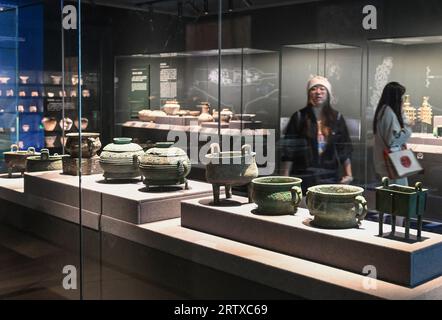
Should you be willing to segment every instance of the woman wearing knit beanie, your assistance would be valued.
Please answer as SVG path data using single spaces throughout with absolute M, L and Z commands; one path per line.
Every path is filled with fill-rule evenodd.
M 282 170 L 284 175 L 293 175 L 303 179 L 303 188 L 305 189 L 312 185 L 327 183 L 339 183 L 348 184 L 353 181 L 351 163 L 352 145 L 344 117 L 331 106 L 332 86 L 326 77 L 316 76 L 307 81 L 307 106 L 293 114 L 287 127 L 283 144 Z

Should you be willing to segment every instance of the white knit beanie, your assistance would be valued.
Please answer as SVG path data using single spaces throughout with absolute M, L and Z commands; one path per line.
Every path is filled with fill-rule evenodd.
M 317 85 L 321 85 L 327 88 L 329 95 L 332 96 L 332 88 L 330 83 L 327 78 L 320 76 L 315 76 L 309 80 L 307 86 L 307 90 L 309 93 L 309 90 L 313 87 Z

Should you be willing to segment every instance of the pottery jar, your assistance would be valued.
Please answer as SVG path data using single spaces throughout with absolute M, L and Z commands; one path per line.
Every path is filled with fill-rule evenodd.
M 106 181 L 109 179 L 128 179 L 135 178 L 140 176 L 139 166 L 139 159 L 144 153 L 141 146 L 132 142 L 132 138 L 121 137 L 113 139 L 114 143 L 106 145 L 100 155 L 100 164 L 104 172 L 103 175 Z
M 66 134 L 67 139 L 65 147 L 67 152 L 74 158 L 80 158 L 80 147 L 81 145 L 82 158 L 91 158 L 97 154 L 101 147 L 101 142 L 99 138 L 100 133 L 91 133 L 81 133 L 81 142 L 79 139 L 79 133 L 70 133 Z
M 147 187 L 154 185 L 174 185 L 185 184 L 185 188 L 188 188 L 186 176 L 190 173 L 191 167 L 190 161 L 185 151 L 177 147 L 173 147 L 174 142 L 160 142 L 155 144 L 155 147 L 148 150 L 145 153 L 141 158 L 139 166 L 144 179 L 143 180 Z
M 19 145 L 13 144 L 10 151 L 3 153 L 6 165 L 8 169 L 8 177 L 12 177 L 12 172 L 19 172 L 23 175 L 26 170 L 27 158 L 31 156 L 40 155 L 40 153 L 35 152 L 35 148 L 31 147 L 23 151 L 19 150 Z
M 205 157 L 208 161 L 206 168 L 206 178 L 207 182 L 211 183 L 213 187 L 214 199 L 215 204 L 219 204 L 220 186 L 225 185 L 226 198 L 231 198 L 231 190 L 232 186 L 244 185 L 249 183 L 258 176 L 258 169 L 255 158 L 255 153 L 251 151 L 251 146 L 247 144 L 242 147 L 240 151 L 231 151 L 221 152 L 220 149 L 219 144 L 213 143 L 209 154 L 205 155 Z M 251 189 L 249 185 L 249 202 L 251 202 Z
M 319 227 L 335 229 L 341 229 L 357 227 L 365 217 L 367 213 L 367 203 L 365 199 L 362 195 L 364 189 L 356 186 L 336 184 L 319 185 L 308 188 L 306 196 L 306 203 L 311 215 L 315 216 L 311 224 Z
M 198 106 L 198 107 L 202 108 L 201 113 L 198 118 L 199 125 L 200 124 L 204 122 L 213 122 L 214 120 L 214 119 L 211 114 L 210 116 L 209 109 L 210 111 L 210 106 L 208 103 L 204 103 Z
M 172 101 L 166 101 L 166 102 L 163 107 L 163 111 L 168 115 L 175 115 L 180 110 L 180 106 L 177 101 L 170 100 Z
M 51 156 L 48 149 L 41 149 L 41 152 L 39 156 L 31 156 L 27 158 L 27 172 L 49 171 L 58 170 L 62 170 L 62 158 L 67 156 L 55 154 Z
M 229 122 L 233 114 L 228 108 L 224 108 L 221 112 L 221 122 Z M 218 111 L 214 110 L 213 111 L 213 117 L 215 121 L 218 121 L 219 117 Z
M 164 112 L 160 110 L 142 110 L 138 112 L 139 119 L 143 121 L 149 121 L 147 122 L 154 121 L 155 121 L 156 117 L 158 117 L 162 116 L 163 117 L 168 115 Z
M 267 215 L 281 215 L 292 214 L 296 212 L 298 206 L 302 199 L 302 194 L 301 185 L 302 181 L 300 178 L 281 176 L 271 176 L 267 177 L 263 177 L 252 179 L 252 199 L 258 206 L 255 213 Z
M 88 126 L 89 120 L 87 118 L 83 117 L 81 119 L 81 128 L 82 130 L 86 130 Z M 78 120 L 77 118 L 74 122 L 75 127 L 78 129 L 79 129 L 79 125 L 80 125 Z

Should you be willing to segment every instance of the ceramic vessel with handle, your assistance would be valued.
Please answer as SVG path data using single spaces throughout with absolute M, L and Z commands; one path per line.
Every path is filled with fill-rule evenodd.
M 208 161 L 206 168 L 206 180 L 213 185 L 214 201 L 215 204 L 219 204 L 220 196 L 220 188 L 223 184 L 225 186 L 226 198 L 231 198 L 232 195 L 231 190 L 232 186 L 236 186 L 248 184 L 255 178 L 258 176 L 258 168 L 255 159 L 255 153 L 251 151 L 251 146 L 247 144 L 242 146 L 241 151 L 231 151 L 221 152 L 218 144 L 214 142 L 211 146 L 211 152 L 205 156 Z M 249 184 L 249 202 L 252 202 L 251 197 L 251 189 Z
M 26 170 L 27 158 L 33 156 L 40 155 L 40 153 L 35 152 L 35 148 L 30 146 L 27 150 L 21 151 L 18 146 L 19 145 L 13 144 L 10 151 L 3 153 L 5 161 L 5 163 L 8 168 L 8 177 L 12 177 L 12 172 L 20 172 L 22 176 Z
M 255 213 L 267 215 L 287 215 L 295 213 L 299 204 L 302 199 L 302 192 L 301 187 L 302 179 L 293 177 L 281 176 L 271 176 L 267 177 L 260 177 L 252 180 L 252 196 L 253 202 L 259 206 L 255 211 Z
M 144 153 L 142 147 L 132 142 L 132 138 L 121 137 L 119 138 L 114 138 L 114 143 L 106 145 L 100 155 L 100 164 L 104 172 L 103 175 L 106 181 L 109 179 L 132 179 L 140 176 L 139 165 L 139 159 Z
M 67 156 L 55 154 L 51 156 L 48 149 L 41 149 L 41 152 L 39 156 L 34 156 L 28 157 L 27 162 L 27 171 L 30 172 L 45 171 L 62 170 L 62 158 Z
M 314 218 L 312 224 L 319 227 L 334 229 L 342 229 L 358 227 L 367 214 L 367 202 L 362 195 L 364 189 L 356 186 L 335 184 L 328 185 L 319 185 L 308 188 L 306 199 L 307 206 Z
M 147 188 L 154 185 L 160 186 L 169 185 L 176 185 L 185 184 L 185 189 L 188 189 L 188 183 L 186 178 L 191 169 L 191 163 L 185 151 L 179 148 L 173 146 L 174 142 L 159 142 L 152 148 L 146 151 L 144 155 L 141 157 L 139 167 L 142 174 L 144 183 L 146 184 Z

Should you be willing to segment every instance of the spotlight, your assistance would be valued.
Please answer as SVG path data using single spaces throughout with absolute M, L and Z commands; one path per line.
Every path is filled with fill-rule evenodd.
M 228 0 L 228 12 L 232 12 L 233 10 L 233 0 Z
M 209 13 L 209 9 L 208 0 L 204 0 L 204 7 L 203 11 L 205 15 L 208 15 Z

